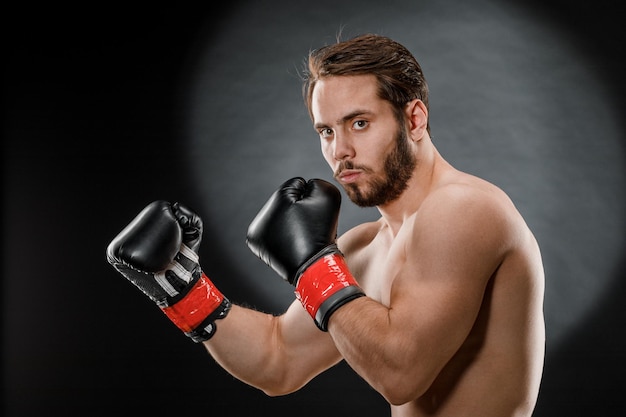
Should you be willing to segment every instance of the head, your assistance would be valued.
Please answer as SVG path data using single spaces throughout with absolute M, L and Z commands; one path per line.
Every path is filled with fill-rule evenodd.
M 391 39 L 375 35 L 365 35 L 313 51 L 309 57 L 309 68 L 303 91 L 310 116 L 316 126 L 320 124 L 319 111 L 334 108 L 334 99 L 320 108 L 317 98 L 320 91 L 326 91 L 329 82 L 333 83 L 330 91 L 342 91 L 347 76 L 355 86 L 344 99 L 358 107 L 367 94 L 384 104 L 394 126 L 382 131 L 377 127 L 375 131 L 379 136 L 363 136 L 358 142 L 367 148 L 366 154 L 355 158 L 331 157 L 323 138 L 322 147 L 327 159 L 335 171 L 335 176 L 344 187 L 351 200 L 360 206 L 381 206 L 398 198 L 407 187 L 417 162 L 410 145 L 407 110 L 418 100 L 427 112 L 428 98 L 428 89 L 419 65 L 407 49 Z M 340 180 L 341 173 L 358 170 L 364 173 L 365 180 L 351 183 Z M 378 163 L 372 158 L 378 154 Z M 428 131 L 427 117 L 424 122 Z M 343 84 L 337 85 L 335 80 Z M 361 84 L 367 79 L 367 84 Z
M 366 34 L 317 49 L 310 53 L 308 59 L 308 67 L 303 87 L 303 93 L 309 114 L 312 119 L 311 104 L 313 91 L 318 80 L 331 76 L 342 75 L 359 75 L 370 74 L 375 76 L 377 80 L 379 97 L 391 103 L 398 118 L 403 120 L 404 116 L 403 110 L 406 104 L 415 99 L 420 99 L 428 110 L 428 87 L 421 68 L 419 64 L 411 53 L 404 46 L 389 38 L 373 34 Z M 429 123 L 426 130 L 430 133 Z

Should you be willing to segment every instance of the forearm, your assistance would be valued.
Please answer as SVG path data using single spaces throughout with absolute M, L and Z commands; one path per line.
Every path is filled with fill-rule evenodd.
M 238 379 L 265 392 L 269 395 L 283 395 L 296 391 L 317 375 L 338 362 L 341 358 L 329 335 L 318 330 L 297 300 L 281 316 L 274 316 L 234 305 L 228 317 L 220 322 L 215 336 L 204 344 L 211 355 L 221 366 Z
M 387 367 L 393 366 L 393 359 L 392 350 L 388 336 L 388 308 L 367 297 L 362 297 L 346 304 L 336 311 L 329 322 L 328 330 L 337 348 L 345 359 L 355 371 L 368 380 L 374 381 L 379 380 L 379 376 L 388 373 Z
M 281 380 L 287 364 L 286 358 L 280 358 L 281 350 L 277 348 L 277 334 L 278 318 L 268 314 L 233 305 L 228 317 L 219 323 L 219 329 L 214 338 L 203 343 L 210 355 L 215 359 L 218 364 L 235 377 L 244 382 L 268 393 L 274 390 Z
M 428 365 L 420 367 L 418 362 L 425 357 L 425 352 L 416 362 L 415 349 L 409 347 L 409 343 L 415 347 L 415 341 L 406 339 L 405 329 L 393 322 L 391 309 L 368 297 L 362 297 L 346 304 L 335 312 L 329 322 L 328 331 L 341 355 L 356 372 L 392 404 L 401 404 L 419 396 L 429 387 L 432 381 Z M 426 365 L 426 361 L 421 361 Z

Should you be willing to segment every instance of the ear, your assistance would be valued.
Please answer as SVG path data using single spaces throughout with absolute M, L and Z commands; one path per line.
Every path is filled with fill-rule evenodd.
M 428 110 L 423 102 L 419 99 L 415 99 L 406 104 L 405 110 L 407 118 L 409 122 L 409 132 L 413 141 L 420 141 L 426 132 L 428 121 Z

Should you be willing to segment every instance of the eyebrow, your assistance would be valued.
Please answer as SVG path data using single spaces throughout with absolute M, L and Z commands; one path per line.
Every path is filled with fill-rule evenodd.
M 371 111 L 360 109 L 356 109 L 336 121 L 337 124 L 343 124 L 350 120 L 363 115 L 366 114 L 371 114 Z M 326 124 L 322 123 L 315 123 L 314 126 L 315 129 L 319 129 L 328 127 Z

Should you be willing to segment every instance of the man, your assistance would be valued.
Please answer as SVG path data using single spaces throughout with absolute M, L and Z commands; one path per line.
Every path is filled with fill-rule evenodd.
M 352 201 L 361 206 L 376 206 L 382 216 L 376 221 L 359 225 L 335 240 L 340 196 L 335 187 L 325 181 L 294 178 L 285 182 L 272 196 L 250 225 L 247 239 L 249 248 L 295 287 L 296 299 L 283 315 L 274 316 L 231 304 L 200 269 L 197 253 L 203 225 L 199 217 L 182 205 L 155 201 L 112 241 L 108 249 L 109 262 L 157 303 L 179 328 L 197 342 L 202 342 L 212 357 L 234 376 L 272 396 L 295 392 L 318 374 L 344 360 L 389 402 L 392 416 L 530 416 L 535 405 L 542 373 L 545 337 L 543 315 L 544 274 L 539 248 L 530 230 L 506 194 L 488 182 L 459 171 L 445 161 L 431 141 L 428 117 L 428 88 L 419 65 L 405 47 L 383 36 L 364 35 L 311 52 L 304 96 L 325 158 Z

